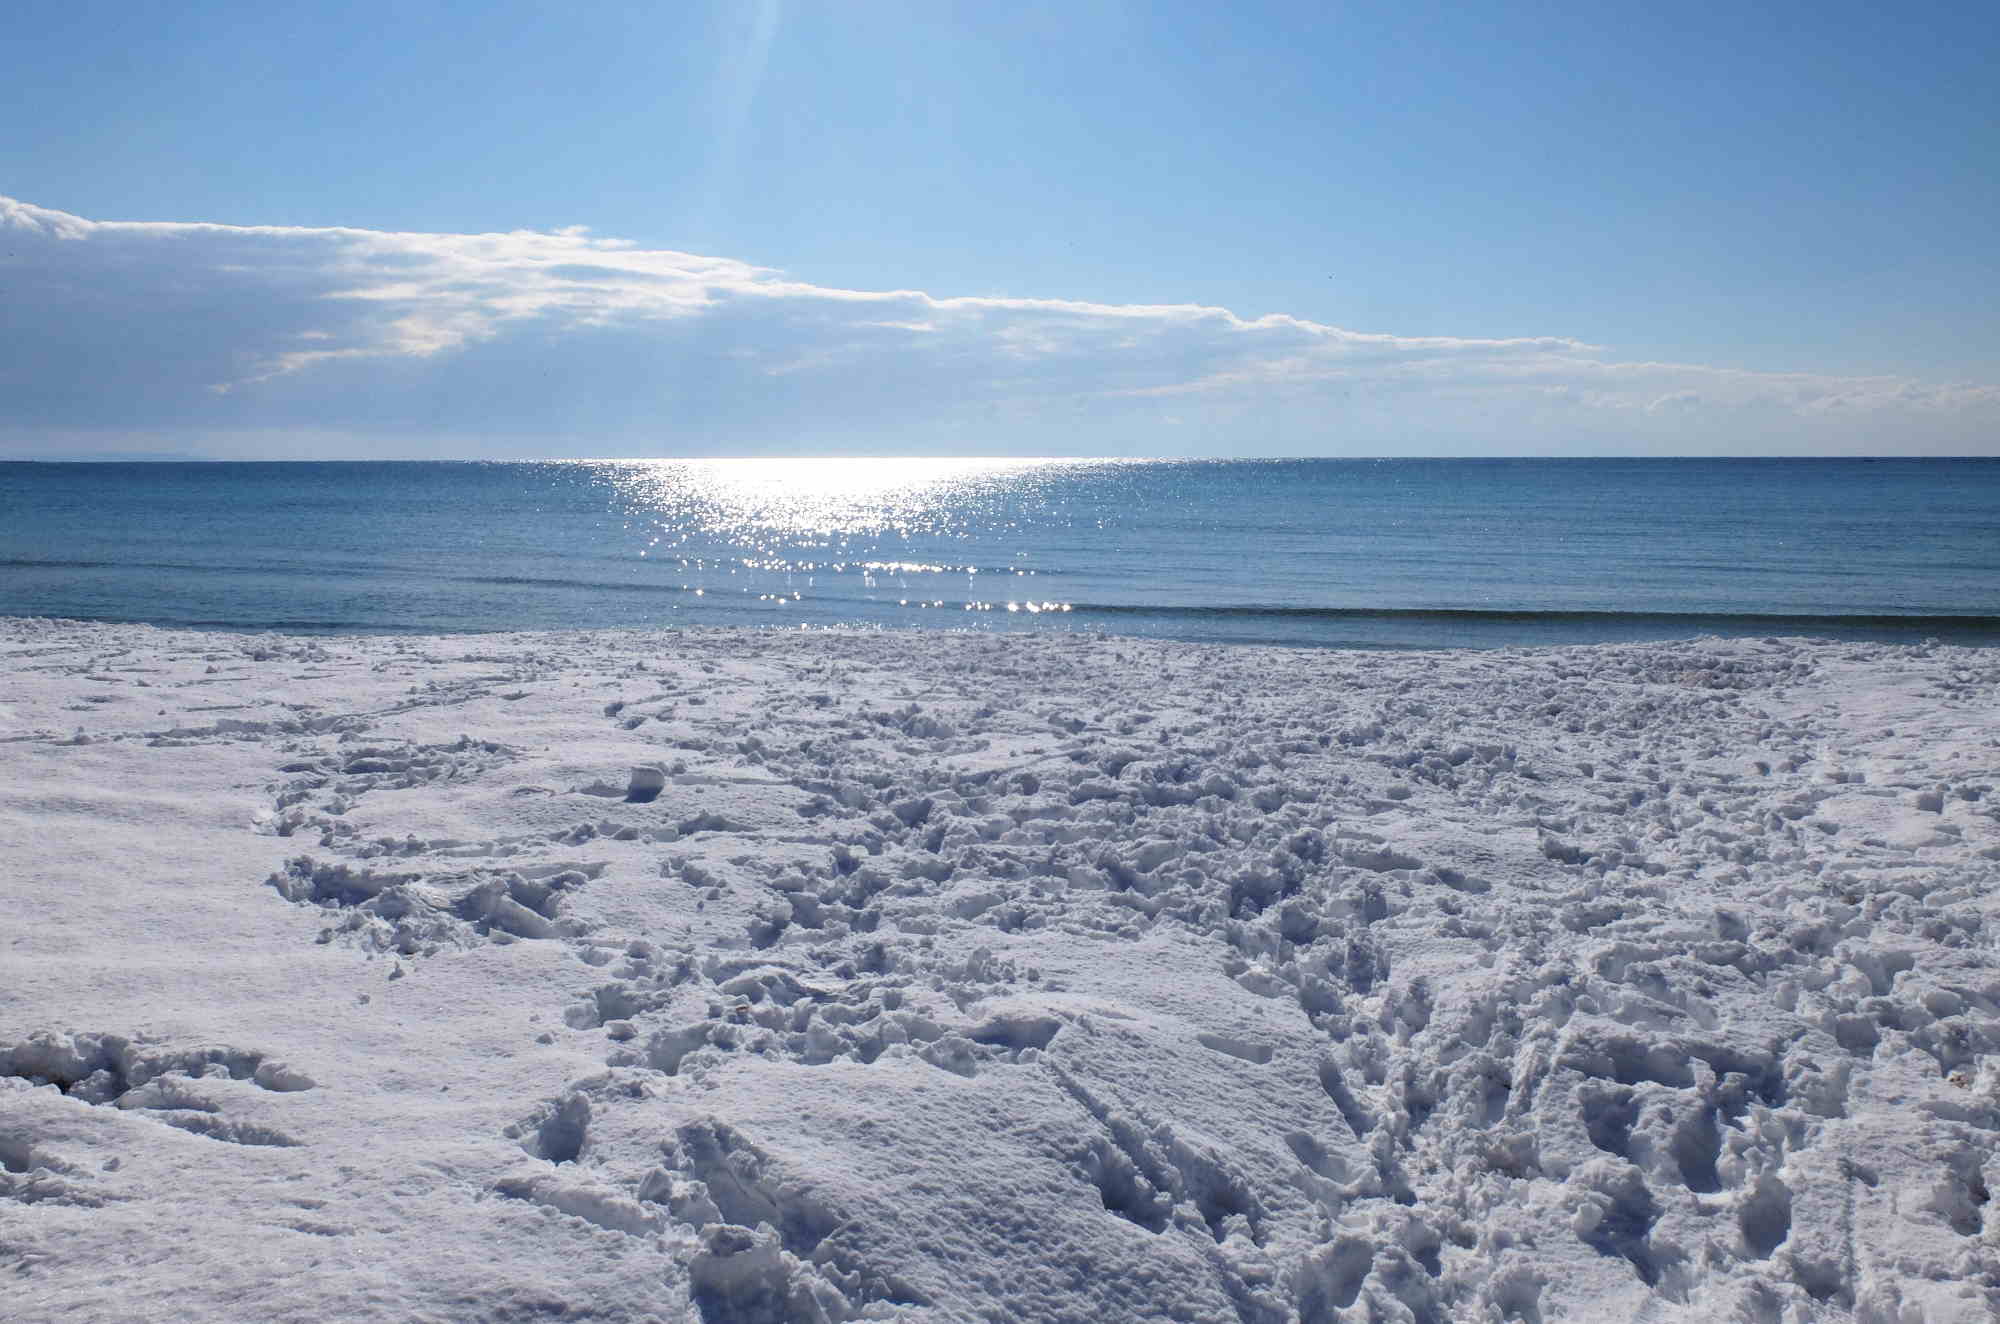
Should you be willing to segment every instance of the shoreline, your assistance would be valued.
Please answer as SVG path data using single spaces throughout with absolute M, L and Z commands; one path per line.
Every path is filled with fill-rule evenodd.
M 1626 1317 L 1979 1318 L 2000 1307 L 2000 1159 L 2000 660 L 1986 647 L 1742 638 L 1406 651 L 923 629 L 683 626 L 429 635 L 290 635 L 0 617 L 0 977 L 0 1262 L 21 1318 L 679 1319 L 1240 1318 L 1258 1321 Z
M 827 623 L 757 624 L 689 622 L 444 630 L 287 621 L 270 624 L 154 621 L 106 617 L 47 616 L 0 613 L 0 622 L 42 622 L 98 628 L 137 628 L 246 637 L 266 635 L 320 639 L 460 639 L 517 635 L 705 632 L 861 634 L 1098 641 L 1117 639 L 1197 647 L 1257 647 L 1322 652 L 1415 653 L 1492 652 L 1505 650 L 1691 644 L 1714 640 L 1781 640 L 1804 643 L 1867 643 L 1907 647 L 1943 646 L 1979 649 L 2000 648 L 2000 616 L 1975 614 L 1854 613 L 1838 615 L 1428 609 L 1222 607 L 1172 608 L 1167 613 L 1206 619 L 1300 618 L 1369 621 L 1404 620 L 1478 624 L 1547 622 L 1556 625 L 1592 622 L 1604 628 L 1685 621 L 1692 632 L 1683 634 L 1606 635 L 1598 638 L 1416 643 L 1123 633 L 1113 628 L 1075 625 L 1065 629 L 969 625 L 934 626 L 851 621 Z M 1076 607 L 1078 616 L 1141 617 L 1153 610 L 1145 607 L 1096 608 Z M 1742 627 L 1724 632 L 1700 626 Z

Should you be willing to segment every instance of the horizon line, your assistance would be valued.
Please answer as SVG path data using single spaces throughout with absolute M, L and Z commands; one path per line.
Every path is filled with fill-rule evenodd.
M 1448 460 L 1480 463 L 1516 461 L 1795 461 L 1800 462 L 1970 460 L 2000 461 L 2000 455 L 1979 452 L 1906 454 L 1890 453 L 1807 455 L 1791 453 L 1717 454 L 1691 452 L 1675 454 L 1560 454 L 1538 453 L 1490 454 L 1439 453 L 1401 454 L 1237 455 L 1167 455 L 842 454 L 619 456 L 565 456 L 460 457 L 438 456 L 374 457 L 269 457 L 101 453 L 76 457 L 36 456 L 0 456 L 0 464 L 564 464 L 781 463 L 806 461 L 909 462 L 961 461 L 968 463 L 1048 464 L 1053 463 L 1281 463 L 1319 461 L 1367 462 Z

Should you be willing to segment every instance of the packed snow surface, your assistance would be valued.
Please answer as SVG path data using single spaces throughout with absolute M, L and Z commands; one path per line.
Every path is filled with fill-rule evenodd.
M 2000 1318 L 2000 706 L 2000 653 L 1769 639 L 1467 653 L 1373 654 L 1206 647 L 1109 638 L 747 631 L 310 639 L 10 619 L 0 629 L 0 1307 L 13 1320 L 1244 1320 L 1982 1321 Z

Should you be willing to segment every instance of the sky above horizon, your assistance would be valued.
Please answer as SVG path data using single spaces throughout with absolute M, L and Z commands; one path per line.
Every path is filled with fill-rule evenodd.
M 1630 4 L 854 4 L 208 3 L 192 8 L 27 0 L 9 9 L 0 144 L 0 458 L 133 454 L 255 458 L 791 455 L 2000 454 L 2000 50 L 1990 7 L 1786 3 L 1713 13 Z

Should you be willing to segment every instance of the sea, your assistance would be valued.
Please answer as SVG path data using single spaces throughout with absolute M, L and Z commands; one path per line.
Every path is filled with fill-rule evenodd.
M 408 633 L 682 626 L 847 627 L 1132 634 L 1199 641 L 1357 648 L 1495 647 L 1741 634 L 2000 644 L 2000 459 L 1545 459 L 997 460 L 887 458 L 502 462 L 0 463 L 0 613 L 241 631 Z

